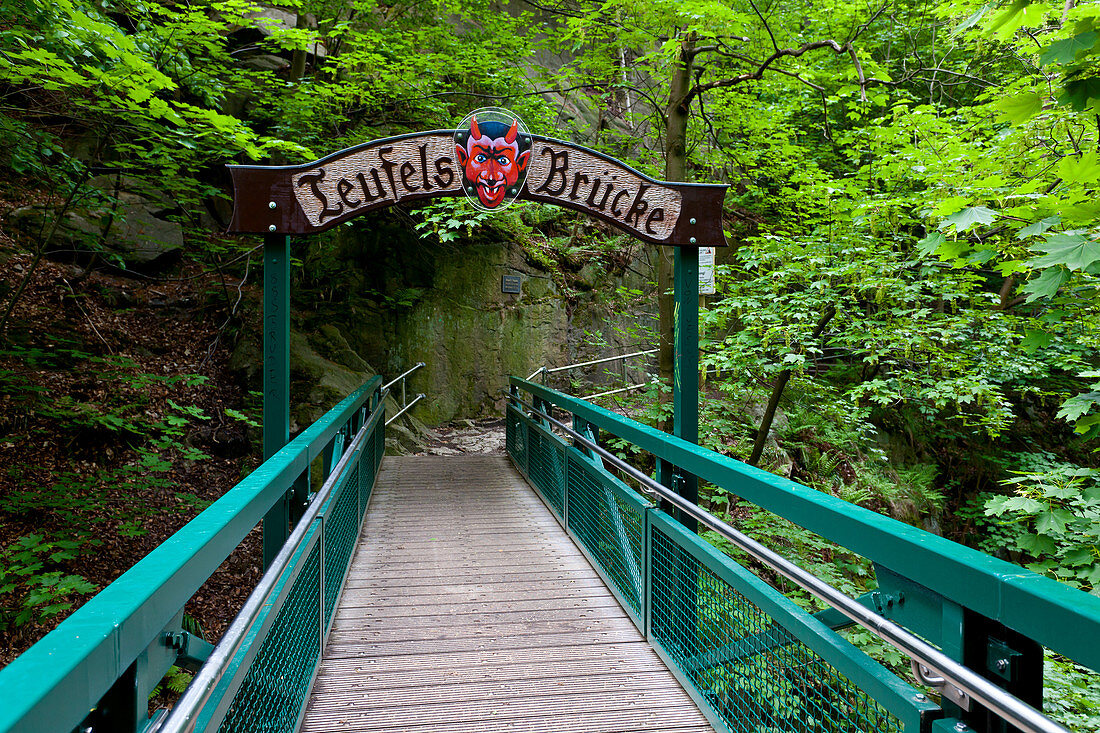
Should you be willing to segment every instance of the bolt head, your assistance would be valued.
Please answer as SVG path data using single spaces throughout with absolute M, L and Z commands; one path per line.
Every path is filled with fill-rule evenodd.
M 691 237 L 689 240 L 690 244 L 696 244 L 697 240 L 695 237 Z
M 268 203 L 269 209 L 275 209 L 277 208 L 277 204 L 274 200 Z
M 957 722 L 953 729 L 959 733 L 964 733 L 969 729 L 966 723 L 961 722 Z
M 918 701 L 923 701 L 927 700 L 927 696 L 922 693 L 917 693 L 914 698 Z
M 277 229 L 276 225 L 273 224 L 268 227 L 268 231 L 271 232 L 275 232 Z
M 1009 667 L 1007 659 L 998 659 L 996 663 L 996 667 L 998 671 L 1004 671 Z
M 696 218 L 691 218 L 689 222 L 691 225 L 695 225 L 697 222 Z

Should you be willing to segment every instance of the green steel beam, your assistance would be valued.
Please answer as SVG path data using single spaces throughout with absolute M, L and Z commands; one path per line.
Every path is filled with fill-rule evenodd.
M 265 460 L 273 456 L 289 442 L 289 376 L 290 296 L 289 236 L 281 235 L 269 235 L 264 237 L 264 284 L 263 439 Z M 263 519 L 263 568 L 267 568 L 289 536 L 290 510 L 290 492 L 275 502 Z
M 676 247 L 674 254 L 675 317 L 674 322 L 674 376 L 673 393 L 674 413 L 673 434 L 689 443 L 698 443 L 699 379 L 698 247 Z M 664 484 L 694 504 L 698 504 L 698 478 L 690 473 L 679 471 L 668 477 L 672 482 Z M 691 531 L 697 531 L 698 521 L 688 515 L 677 512 L 679 520 Z
M 698 323 L 698 248 L 675 248 L 674 261 L 675 316 L 674 321 L 674 378 L 673 391 L 674 413 L 674 435 L 690 443 L 698 443 L 698 356 L 699 346 Z
M 765 471 L 721 455 L 599 407 L 514 376 L 510 384 L 558 406 L 670 463 L 872 560 L 955 603 L 1002 624 L 1090 668 L 1100 671 L 1100 599 L 1025 569 Z
M 327 443 L 381 385 L 381 377 L 375 377 L 346 398 L 198 516 L 80 608 L 37 644 L 0 671 L 0 732 L 40 733 L 71 730 L 79 724 L 164 630 L 188 600 L 288 489 Z
M 892 620 L 898 620 L 892 610 L 902 604 L 895 605 L 895 599 L 877 590 L 865 593 L 853 599 L 861 605 L 878 614 Z M 855 625 L 854 621 L 836 609 L 830 607 L 813 614 L 814 618 L 834 630 L 844 629 Z

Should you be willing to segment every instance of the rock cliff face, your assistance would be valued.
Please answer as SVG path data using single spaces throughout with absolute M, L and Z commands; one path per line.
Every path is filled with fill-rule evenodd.
M 526 376 L 540 368 L 629 351 L 639 346 L 639 317 L 613 306 L 610 297 L 622 286 L 640 290 L 647 288 L 648 263 L 635 261 L 624 276 L 614 276 L 593 262 L 571 275 L 568 284 L 533 262 L 521 245 L 504 236 L 446 245 L 417 237 L 408 227 L 379 222 L 340 229 L 334 240 L 320 245 L 308 256 L 325 256 L 324 269 L 337 272 L 343 292 L 331 296 L 341 307 L 318 303 L 300 325 L 313 349 L 325 359 L 357 373 L 355 361 L 369 363 L 389 380 L 422 360 L 426 366 L 414 374 L 406 387 L 410 398 L 421 391 L 427 396 L 416 409 L 416 416 L 431 426 L 449 420 L 501 414 L 508 375 Z M 320 361 L 306 354 L 299 359 L 312 370 L 313 393 L 340 378 L 338 374 L 314 373 Z M 503 277 L 519 278 L 519 294 L 502 292 Z

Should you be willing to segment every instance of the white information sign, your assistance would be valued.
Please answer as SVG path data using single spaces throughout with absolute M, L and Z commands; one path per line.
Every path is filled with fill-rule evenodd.
M 700 295 L 711 295 L 716 294 L 714 269 L 715 261 L 715 247 L 699 247 L 699 291 Z

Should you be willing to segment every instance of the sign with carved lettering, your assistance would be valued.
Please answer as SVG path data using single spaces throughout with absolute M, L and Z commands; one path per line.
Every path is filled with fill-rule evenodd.
M 726 185 L 661 182 L 599 152 L 541 136 L 499 120 L 473 123 L 469 117 L 463 129 L 434 131 L 376 140 L 300 166 L 229 166 L 235 189 L 234 211 L 229 232 L 303 234 L 319 232 L 370 211 L 439 196 L 468 196 L 474 205 L 486 211 L 501 208 L 516 199 L 533 200 L 574 209 L 602 219 L 649 243 L 678 246 L 726 246 L 720 221 Z

